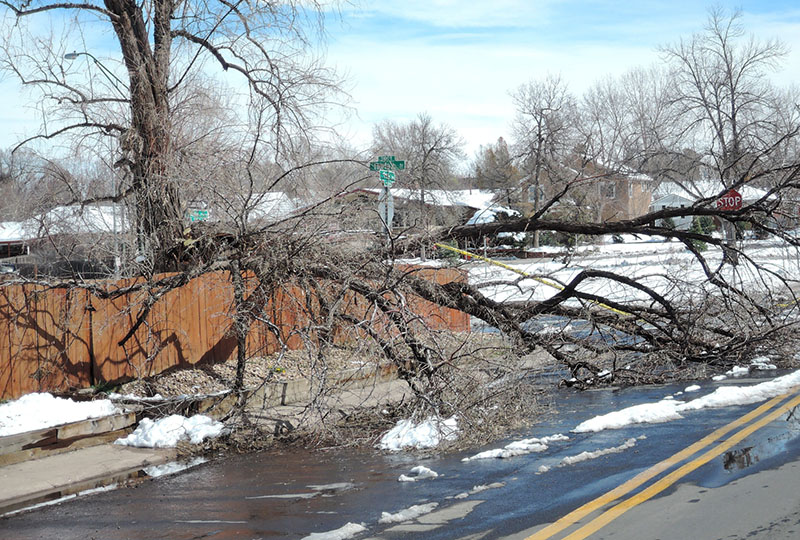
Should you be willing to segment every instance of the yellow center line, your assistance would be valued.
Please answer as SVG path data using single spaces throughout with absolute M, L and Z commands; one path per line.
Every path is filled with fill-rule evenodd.
M 568 536 L 563 540 L 576 540 L 583 539 L 594 533 L 630 509 L 641 503 L 646 501 L 669 487 L 681 478 L 700 467 L 729 449 L 743 440 L 748 436 L 775 420 L 788 410 L 800 405 L 800 395 L 748 426 L 699 457 L 687 463 L 637 494 L 618 504 Z
M 788 397 L 790 393 L 773 398 L 750 412 L 724 426 L 719 428 L 686 448 L 647 469 L 614 489 L 576 509 L 550 525 L 530 536 L 525 540 L 544 540 L 573 525 L 583 518 L 606 505 L 611 503 L 642 485 L 654 477 L 713 443 L 731 431 L 755 419 Z

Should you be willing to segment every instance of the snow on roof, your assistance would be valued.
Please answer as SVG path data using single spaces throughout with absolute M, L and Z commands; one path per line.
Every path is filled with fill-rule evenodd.
M 424 198 L 424 203 L 439 206 L 459 206 L 473 208 L 477 210 L 488 208 L 491 204 L 492 199 L 497 195 L 493 192 L 488 190 L 471 189 L 459 190 L 442 190 L 438 189 L 424 190 L 397 188 L 391 188 L 390 191 L 393 197 L 413 201 L 419 201 Z M 364 188 L 363 190 L 371 193 L 380 194 L 381 188 Z
M 22 222 L 0 222 L 0 242 L 20 242 L 26 239 L 22 226 Z
M 702 181 L 688 181 L 682 185 L 675 182 L 662 182 L 654 191 L 654 198 L 658 198 L 673 195 L 694 201 L 700 198 L 706 198 L 713 197 L 727 190 L 721 182 L 704 180 Z M 760 200 L 766 196 L 768 191 L 748 185 L 744 185 L 735 189 L 742 195 L 743 200 L 748 201 L 753 201 Z M 770 194 L 769 199 L 775 196 Z
M 17 242 L 33 240 L 47 235 L 64 234 L 111 234 L 115 232 L 123 232 L 128 225 L 123 218 L 123 207 L 119 205 L 104 205 L 76 206 L 59 206 L 41 215 L 18 222 L 6 222 L 0 223 L 0 242 Z
M 493 205 L 489 207 L 477 210 L 471 218 L 467 221 L 467 225 L 490 223 L 497 221 L 497 214 L 505 214 L 511 217 L 518 217 L 521 215 L 518 211 L 499 205 Z
M 260 219 L 279 220 L 288 216 L 297 210 L 297 206 L 285 192 L 266 192 L 253 194 L 253 200 L 256 201 L 254 206 L 250 211 L 249 215 L 251 219 Z

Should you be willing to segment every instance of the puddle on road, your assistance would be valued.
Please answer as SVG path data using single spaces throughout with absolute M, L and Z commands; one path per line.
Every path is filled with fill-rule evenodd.
M 777 433 L 769 435 L 753 445 L 734 449 L 723 454 L 722 459 L 723 468 L 729 473 L 746 470 L 758 464 L 763 461 L 778 455 L 786 451 L 789 444 L 794 441 L 800 439 L 800 419 L 796 417 L 794 408 L 776 429 Z

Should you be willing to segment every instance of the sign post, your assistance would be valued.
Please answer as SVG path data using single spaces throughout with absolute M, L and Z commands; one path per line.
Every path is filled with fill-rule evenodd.
M 730 221 L 723 218 L 722 221 L 724 234 L 726 241 L 725 246 L 723 246 L 723 256 L 735 266 L 738 262 L 738 255 L 735 250 L 736 244 L 736 232 L 734 224 Z M 716 201 L 716 206 L 718 210 L 725 212 L 730 212 L 740 210 L 743 206 L 743 200 L 741 194 L 734 189 L 729 189 L 721 198 Z
M 379 171 L 379 177 L 383 184 L 378 201 L 378 212 L 387 236 L 387 242 L 391 240 L 391 232 L 394 209 L 393 198 L 390 189 L 396 180 L 396 170 L 405 170 L 405 161 L 401 160 L 396 160 L 395 156 L 379 156 L 377 162 L 370 162 L 370 171 Z

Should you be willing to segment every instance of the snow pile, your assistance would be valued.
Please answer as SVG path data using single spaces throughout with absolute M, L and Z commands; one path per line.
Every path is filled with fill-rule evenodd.
M 698 385 L 692 385 L 685 388 L 684 392 L 689 393 L 696 392 L 700 390 L 702 388 Z
M 386 512 L 382 512 L 381 517 L 377 522 L 382 524 L 399 523 L 418 518 L 419 516 L 432 512 L 438 505 L 437 501 L 425 504 L 412 506 L 399 512 L 393 514 Z
M 30 393 L 16 400 L 0 405 L 0 436 L 3 436 L 55 426 L 67 423 L 112 415 L 121 412 L 110 400 L 102 400 L 78 402 L 67 399 L 55 397 L 48 393 Z
M 616 429 L 638 423 L 661 423 L 683 418 L 678 412 L 678 408 L 683 402 L 675 400 L 662 400 L 655 403 L 648 403 L 632 406 L 621 410 L 598 416 L 583 422 L 572 430 L 577 433 L 590 432 L 597 432 L 607 429 Z
M 789 374 L 751 386 L 724 386 L 719 388 L 712 393 L 684 404 L 680 410 L 698 410 L 704 408 L 715 408 L 736 405 L 746 405 L 769 399 L 787 392 L 794 387 L 800 384 L 800 370 Z
M 636 445 L 637 438 L 629 438 L 624 443 L 619 446 L 591 451 L 585 451 L 574 456 L 570 456 L 563 458 L 559 465 L 560 466 L 572 465 L 581 462 L 598 458 L 609 454 L 620 453 Z M 646 436 L 641 436 L 637 439 L 644 439 Z
M 432 417 L 416 425 L 409 419 L 399 421 L 393 429 L 383 435 L 379 444 L 380 449 L 398 451 L 404 448 L 416 448 L 420 449 L 437 447 L 442 440 L 454 440 L 457 436 L 458 430 L 456 416 L 443 420 Z
M 193 444 L 198 444 L 207 438 L 213 438 L 218 436 L 222 433 L 224 426 L 221 422 L 217 422 L 204 415 L 198 415 L 188 418 L 178 415 L 173 415 L 154 421 L 148 418 L 142 419 L 135 431 L 126 437 L 118 439 L 115 444 L 138 447 L 166 448 L 175 447 L 180 440 L 186 438 Z
M 772 370 L 776 370 L 778 367 L 770 363 L 770 359 L 767 357 L 758 357 L 751 360 L 750 369 L 767 371 Z
M 596 432 L 608 429 L 616 429 L 639 423 L 659 423 L 682 418 L 681 412 L 711 408 L 717 408 L 738 405 L 746 405 L 763 401 L 787 392 L 800 384 L 800 370 L 789 374 L 751 386 L 724 386 L 717 388 L 714 392 L 688 402 L 665 399 L 655 403 L 637 405 L 595 417 L 578 425 L 573 431 L 578 433 L 585 432 Z
M 358 534 L 367 530 L 363 524 L 358 524 L 349 522 L 341 528 L 331 531 L 319 533 L 313 533 L 303 538 L 302 540 L 346 540 Z
M 712 377 L 712 381 L 720 381 L 724 380 L 728 378 L 727 375 L 716 375 Z
M 744 376 L 749 374 L 749 367 L 735 366 L 732 369 L 726 372 L 726 376 L 731 376 L 736 378 Z
M 404 482 L 413 482 L 424 479 L 431 478 L 435 478 L 439 476 L 436 472 L 426 467 L 422 466 L 416 466 L 411 469 L 410 475 L 401 474 L 397 481 Z
M 550 443 L 569 440 L 569 437 L 562 434 L 556 434 L 556 435 L 539 438 L 531 438 L 513 442 L 502 448 L 484 451 L 470 457 L 463 458 L 462 462 L 485 459 L 503 459 L 538 452 L 542 452 L 548 449 Z

